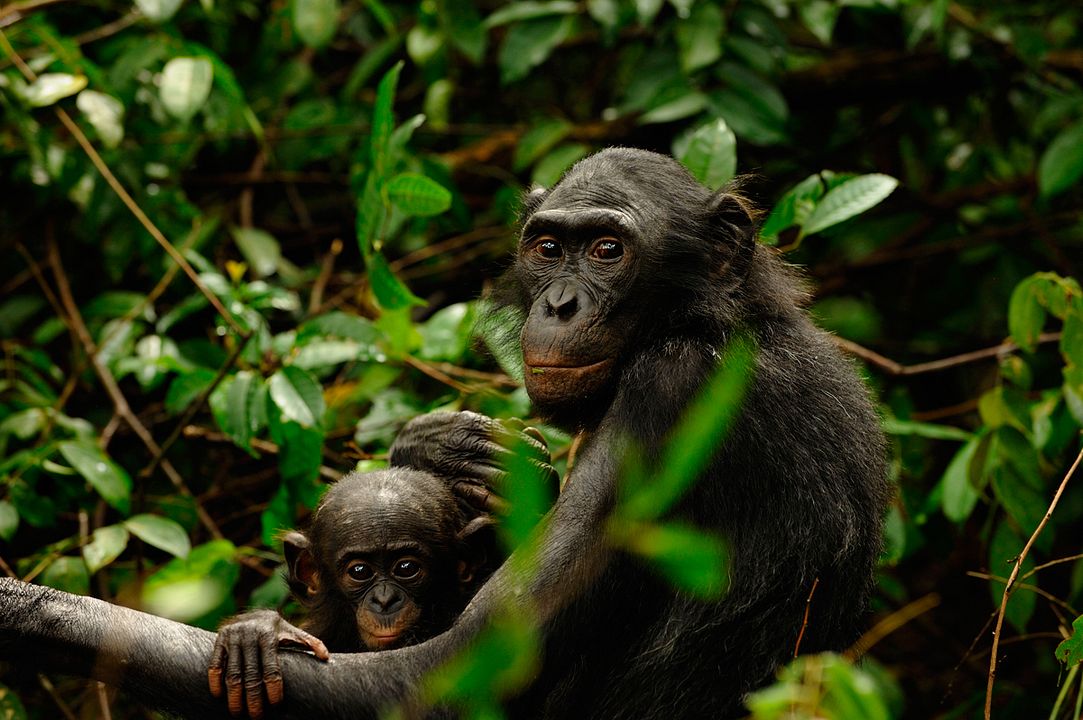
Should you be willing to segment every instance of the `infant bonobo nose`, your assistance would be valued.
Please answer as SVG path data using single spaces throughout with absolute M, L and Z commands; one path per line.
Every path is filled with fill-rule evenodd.
M 369 603 L 381 612 L 390 612 L 396 610 L 401 605 L 403 600 L 401 592 L 392 585 L 384 583 L 379 585 L 373 589 L 369 597 Z

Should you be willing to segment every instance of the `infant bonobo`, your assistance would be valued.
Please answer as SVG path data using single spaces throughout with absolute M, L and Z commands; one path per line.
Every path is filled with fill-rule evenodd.
M 295 627 L 273 610 L 253 610 L 228 621 L 219 631 L 207 672 L 211 691 L 216 697 L 226 691 L 230 712 L 257 718 L 263 715 L 264 699 L 276 705 L 284 695 L 277 653 L 280 645 L 298 646 L 312 651 L 319 659 L 328 660 L 329 653 L 388 649 L 416 643 L 448 629 L 488 573 L 499 563 L 489 515 L 473 513 L 457 502 L 445 483 L 429 473 L 400 467 L 382 471 L 348 474 L 329 489 L 315 511 L 308 532 L 290 531 L 283 539 L 290 589 L 308 611 L 302 628 Z

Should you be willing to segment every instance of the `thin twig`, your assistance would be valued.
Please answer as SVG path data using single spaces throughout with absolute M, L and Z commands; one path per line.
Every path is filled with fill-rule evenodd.
M 214 293 L 205 285 L 191 265 L 150 219 L 115 176 L 79 127 L 66 111 L 59 107 L 54 107 L 54 113 L 83 150 L 110 187 L 128 209 L 145 229 L 176 263 L 183 269 L 190 279 L 230 327 L 239 335 L 245 333 Z M 0 43 L 9 57 L 28 81 L 34 82 L 38 77 L 15 51 L 4 32 L 0 29 Z
M 1005 586 L 993 633 L 993 641 L 989 667 L 984 710 L 984 720 L 991 720 L 991 711 L 993 692 L 995 682 L 997 661 L 997 652 L 1008 601 L 1014 590 L 1014 584 L 1023 563 L 1037 537 L 1045 527 L 1053 512 L 1071 477 L 1083 459 L 1083 450 L 1081 450 L 1071 467 L 1062 480 L 1045 514 L 1016 559 L 1011 573 Z
M 434 379 L 462 393 L 467 394 L 474 392 L 472 388 L 458 381 L 427 363 L 411 356 L 407 355 L 403 358 L 405 363 Z
M 909 603 L 880 621 L 866 632 L 845 652 L 845 656 L 851 660 L 856 660 L 865 654 L 878 642 L 915 618 L 937 607 L 941 601 L 939 593 L 931 593 Z
M 344 245 L 341 239 L 335 238 L 331 243 L 328 253 L 323 258 L 320 271 L 313 285 L 309 301 L 308 316 L 314 316 L 319 313 L 322 305 L 324 292 L 332 276 L 336 258 L 344 250 Z
M 41 686 L 51 697 L 66 720 L 79 720 L 59 695 L 53 683 L 43 674 L 39 673 L 38 679 Z
M 1018 578 L 1012 587 L 1012 594 L 1017 590 L 1027 590 L 1047 600 L 1054 608 L 1059 607 L 1073 616 L 1078 616 L 1079 612 L 1069 603 L 1050 592 L 1034 584 L 1021 582 L 1023 578 Z M 1008 586 L 1008 578 L 988 573 L 976 571 L 966 571 L 967 576 L 998 583 Z
M 78 338 L 92 366 L 113 403 L 115 412 L 124 420 L 152 454 L 160 454 L 160 448 L 149 431 L 135 415 L 112 374 L 100 359 L 97 348 L 87 328 L 72 294 L 68 279 L 61 262 L 55 239 L 50 231 L 46 235 L 49 259 L 57 285 L 58 293 L 66 312 L 66 320 L 70 329 Z M 205 528 L 218 540 L 223 537 L 216 523 L 199 503 L 171 463 L 163 459 L 161 467 L 176 489 L 183 495 L 192 499 L 197 514 Z
M 793 655 L 794 658 L 798 657 L 801 644 L 809 623 L 809 618 L 811 607 L 811 603 L 819 582 L 819 578 L 815 577 L 806 601 L 802 624 L 795 644 Z
M 873 365 L 892 376 L 909 376 L 933 372 L 992 358 L 996 358 L 1019 349 L 1016 343 L 1009 341 L 1002 344 L 941 359 L 912 365 L 904 365 L 849 340 L 835 336 L 835 342 L 843 350 Z M 1060 332 L 1041 333 L 1037 340 L 1038 344 L 1058 341 L 1061 336 Z

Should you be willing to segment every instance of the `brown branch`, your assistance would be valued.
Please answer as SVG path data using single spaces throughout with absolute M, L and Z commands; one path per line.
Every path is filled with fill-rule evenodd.
M 811 603 L 819 582 L 819 578 L 815 577 L 806 601 L 802 624 L 796 641 L 793 653 L 794 658 L 798 657 L 801 644 L 809 623 L 809 618 L 811 607 Z
M 314 316 L 320 311 L 325 290 L 332 276 L 335 262 L 337 257 L 344 250 L 344 245 L 341 239 L 335 238 L 332 242 L 328 252 L 323 258 L 320 271 L 313 285 L 309 301 L 308 316 Z
M 931 593 L 909 603 L 881 620 L 858 639 L 844 654 L 851 661 L 858 659 L 866 653 L 878 642 L 915 618 L 937 607 L 941 601 L 939 593 Z
M 470 379 L 481 380 L 488 384 L 514 388 L 521 387 L 522 383 L 502 373 L 486 372 L 458 366 L 445 362 L 431 363 L 431 366 L 449 375 Z
M 424 374 L 456 390 L 461 393 L 468 394 L 474 391 L 472 388 L 458 381 L 437 369 L 428 363 L 406 354 L 403 359 L 406 364 L 418 370 Z
M 196 438 L 205 440 L 209 442 L 234 444 L 233 440 L 225 434 L 194 425 L 188 425 L 183 428 L 183 435 L 187 438 Z M 272 442 L 254 438 L 250 442 L 251 447 L 260 452 L 276 455 L 280 452 L 279 446 Z M 342 477 L 342 473 L 332 468 L 322 465 L 318 468 L 320 475 L 331 481 L 336 481 Z
M 1020 577 L 1012 586 L 1012 593 L 1020 589 L 1024 589 L 1030 591 L 1049 602 L 1055 612 L 1058 607 L 1074 616 L 1081 614 L 1067 602 L 1048 591 L 1036 585 L 1022 582 Z M 1009 579 L 1002 576 L 976 571 L 966 571 L 967 576 L 998 583 L 1008 586 Z
M 997 654 L 1003 622 L 1006 612 L 1007 603 L 1014 590 L 1013 586 L 1023 563 L 1033 544 L 1049 520 L 1069 480 L 1083 459 L 1083 449 L 1079 454 L 1061 482 L 1045 514 L 1016 559 L 1012 571 L 1004 588 L 993 634 L 993 641 L 989 667 L 984 710 L 984 720 L 990 720 L 993 692 L 996 674 Z
M 79 127 L 66 111 L 59 107 L 54 107 L 54 113 L 87 155 L 105 181 L 144 228 L 166 252 L 185 272 L 189 278 L 226 322 L 239 335 L 243 335 L 244 331 L 222 304 L 218 297 L 203 283 L 194 269 L 144 212 L 112 172 Z M 15 51 L 4 32 L 0 29 L 0 43 L 9 57 L 28 81 L 34 82 L 38 77 Z
M 112 374 L 99 357 L 98 350 L 87 328 L 72 294 L 68 279 L 61 262 L 55 239 L 49 231 L 46 238 L 49 260 L 57 285 L 59 297 L 66 311 L 66 322 L 71 330 L 78 338 L 92 366 L 113 403 L 116 414 L 123 418 L 152 454 L 160 454 L 161 450 L 150 432 L 135 415 Z M 175 468 L 168 461 L 162 460 L 161 467 L 178 492 L 192 500 L 200 521 L 215 539 L 223 537 L 215 522 L 197 500 Z
M 6 27 L 11 25 L 26 17 L 30 11 L 54 4 L 58 4 L 68 0 L 24 0 L 21 2 L 14 2 L 0 9 L 0 28 Z
M 849 340 L 835 336 L 835 342 L 843 350 L 875 366 L 887 374 L 894 376 L 909 376 L 938 371 L 1001 356 L 1019 349 L 1016 343 L 1009 341 L 1002 344 L 941 359 L 912 365 L 904 365 Z M 1041 344 L 1057 341 L 1062 337 L 1060 332 L 1040 333 L 1037 342 Z

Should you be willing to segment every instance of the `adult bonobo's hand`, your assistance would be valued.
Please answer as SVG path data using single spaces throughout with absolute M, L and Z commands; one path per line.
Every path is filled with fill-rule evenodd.
M 280 647 L 294 647 L 312 651 L 317 658 L 326 661 L 331 656 L 323 642 L 309 633 L 290 624 L 275 611 L 266 609 L 252 611 L 236 617 L 221 627 L 216 638 L 207 673 L 211 694 L 218 698 L 225 692 L 231 714 L 238 716 L 246 713 L 252 719 L 262 718 L 266 709 L 264 697 L 271 706 L 280 703 L 284 696 L 283 682 L 278 653 Z
M 507 506 L 500 493 L 508 474 L 508 465 L 517 452 L 526 452 L 529 460 L 556 489 L 560 478 L 553 467 L 545 439 L 537 429 L 525 426 L 520 420 L 498 420 L 470 411 L 451 412 L 441 411 L 413 418 L 401 431 L 390 448 L 390 464 L 429 472 L 449 482 L 455 494 L 477 509 L 488 512 L 503 512 Z

